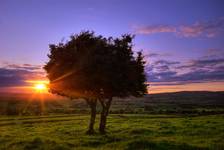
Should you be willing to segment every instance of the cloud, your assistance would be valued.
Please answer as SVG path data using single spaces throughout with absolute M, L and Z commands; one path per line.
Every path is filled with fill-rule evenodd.
M 1 67 L 0 70 L 0 87 L 20 86 L 24 86 L 28 84 L 26 81 L 27 80 L 44 79 L 45 74 L 44 73 L 44 72 L 39 69 L 42 67 L 38 66 L 35 66 L 27 64 L 21 65 L 23 66 L 13 64 L 9 64 L 4 67 Z
M 135 33 L 140 34 L 150 34 L 159 33 L 172 32 L 176 32 L 176 28 L 172 26 L 166 25 L 150 25 L 148 26 L 134 27 Z
M 215 20 L 205 21 L 198 21 L 194 23 L 191 25 L 179 25 L 175 26 L 167 25 L 156 25 L 140 26 L 136 26 L 133 28 L 135 33 L 138 34 L 146 34 L 148 35 L 158 33 L 173 33 L 178 36 L 181 37 L 214 37 L 224 32 L 224 17 L 222 17 Z
M 219 18 L 219 19 L 211 21 L 203 22 L 197 22 L 192 25 L 184 25 L 179 27 L 178 34 L 185 37 L 196 37 L 200 36 L 213 37 L 224 31 L 224 18 Z
M 180 69 L 189 69 L 194 70 L 200 68 L 200 69 L 209 70 L 213 70 L 220 67 L 220 66 L 224 66 L 224 55 L 220 55 L 222 51 L 218 50 L 220 51 L 209 50 L 208 52 L 209 52 L 208 54 L 196 60 L 191 60 L 186 63 L 183 65 L 178 66 L 175 68 Z
M 12 86 L 24 84 L 24 79 L 23 74 L 27 74 L 27 71 L 11 70 L 3 68 L 0 68 L 0 87 L 3 87 Z
M 208 49 L 206 55 L 205 55 L 201 58 L 206 59 L 213 59 L 224 58 L 224 49 L 216 49 L 212 48 L 214 49 Z
M 176 61 L 162 60 L 158 60 L 154 62 L 154 65 L 171 65 L 180 64 L 180 62 Z
M 192 71 L 188 73 L 181 75 L 175 77 L 175 80 L 178 81 L 182 81 L 182 82 L 184 81 L 190 83 L 194 82 L 195 81 L 201 82 L 206 81 L 215 81 L 222 80 L 220 81 L 224 80 L 224 73 L 222 69 L 222 71 L 218 69 L 211 71 L 204 70 L 200 70 Z
M 162 72 L 152 72 L 150 73 L 149 71 L 148 76 L 148 81 L 151 82 L 169 82 L 174 80 L 172 79 L 176 76 L 177 72 L 173 71 L 164 71 Z
M 149 57 L 149 58 L 153 57 L 157 57 L 162 56 L 160 54 L 156 53 L 150 53 L 143 56 L 145 57 Z
M 37 65 L 25 64 L 20 65 L 16 64 L 13 64 L 5 63 L 4 68 L 13 69 L 20 69 L 21 71 L 21 69 L 34 71 L 35 70 L 41 70 L 42 68 L 42 66 L 41 65 Z
M 150 64 L 150 63 L 147 65 L 152 67 L 148 67 L 152 70 L 156 72 L 165 72 L 170 71 L 170 67 L 174 66 L 178 64 L 179 64 L 181 63 L 177 61 L 173 61 L 161 59 L 160 60 L 156 60 Z
M 169 66 L 167 65 L 161 65 L 163 66 L 158 66 L 156 67 L 157 71 L 161 72 L 165 72 L 170 70 Z
M 153 58 L 164 57 L 171 56 L 171 54 L 167 53 L 160 53 L 152 52 L 148 53 L 147 51 L 144 51 L 144 57 L 147 58 L 151 58 L 149 59 Z M 150 51 L 152 50 L 147 50 Z
M 199 82 L 212 81 L 223 81 L 224 79 L 224 68 L 219 68 L 221 69 L 212 70 L 214 71 L 200 70 L 190 71 L 190 72 L 183 74 L 178 74 L 178 73 L 174 71 L 170 71 L 155 73 L 155 72 L 148 74 L 148 78 L 149 82 L 162 82 L 160 83 L 167 82 L 175 82 L 175 84 L 182 84 Z
M 224 59 L 208 59 L 204 60 L 193 60 L 186 64 L 182 65 L 176 67 L 176 69 L 189 69 L 194 70 L 199 68 L 203 70 L 213 70 L 220 66 L 221 65 L 223 65 L 224 63 Z
M 161 84 L 165 83 L 165 85 L 174 84 L 178 85 L 182 84 L 193 83 L 198 83 L 210 81 L 224 81 L 224 58 L 220 58 L 220 56 L 216 55 L 218 56 L 210 58 L 208 57 L 203 57 L 196 60 L 191 60 L 187 62 L 179 62 L 167 60 L 161 59 L 163 60 L 157 60 L 149 64 L 146 68 L 147 75 L 148 79 L 149 82 Z M 214 53 L 209 53 L 214 56 L 215 56 Z

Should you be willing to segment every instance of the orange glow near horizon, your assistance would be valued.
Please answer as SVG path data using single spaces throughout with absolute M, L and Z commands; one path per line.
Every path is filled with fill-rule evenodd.
M 47 93 L 48 91 L 48 87 L 47 86 L 49 82 L 46 80 L 28 80 L 25 82 L 30 83 L 31 83 L 32 88 L 37 92 L 40 93 Z
M 173 85 L 167 85 L 170 83 L 149 83 L 151 84 L 148 89 L 148 93 L 150 94 L 161 93 L 173 92 L 186 91 L 224 91 L 224 81 L 219 82 L 217 81 L 212 81 L 214 82 L 197 83 L 193 83 L 183 84 L 177 85 L 174 81 Z M 27 80 L 28 85 L 22 86 L 4 87 L 0 87 L 0 91 L 2 92 L 11 93 L 29 93 L 42 94 L 40 93 L 46 94 L 50 94 L 48 91 L 48 87 L 49 81 L 45 80 Z
M 34 85 L 34 88 L 37 90 L 35 91 L 41 92 L 47 89 L 46 85 L 42 83 L 38 83 Z
M 149 87 L 148 92 L 149 94 L 164 93 L 174 92 L 185 91 L 224 91 L 224 80 L 223 82 L 213 81 L 214 82 L 197 83 L 192 83 L 177 85 L 159 85 L 160 83 L 157 85 L 153 85 Z

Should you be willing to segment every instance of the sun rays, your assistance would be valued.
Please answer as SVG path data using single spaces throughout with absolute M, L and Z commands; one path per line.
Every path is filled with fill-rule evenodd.
M 34 89 L 38 92 L 42 92 L 47 89 L 47 86 L 43 83 L 38 83 L 34 85 Z
M 35 93 L 48 93 L 48 87 L 49 81 L 45 80 L 27 80 L 26 82 L 30 84 L 30 86 L 33 90 Z

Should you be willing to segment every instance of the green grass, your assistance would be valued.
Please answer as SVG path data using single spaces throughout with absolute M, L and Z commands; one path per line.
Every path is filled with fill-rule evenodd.
M 98 132 L 94 135 L 90 136 L 85 134 L 89 119 L 89 115 L 74 115 L 40 116 L 15 117 L 9 116 L 11 117 L 4 116 L 0 117 L 0 150 L 6 150 L 52 150 L 90 150 L 95 149 L 104 150 L 102 149 L 111 150 L 141 150 L 145 149 L 160 150 L 178 150 L 209 149 L 220 150 L 224 149 L 224 115 L 215 115 L 191 117 L 172 115 L 146 115 L 142 114 L 140 115 L 129 114 L 125 115 L 111 115 L 108 117 L 107 130 L 107 135 L 100 135 Z M 98 125 L 96 121 L 96 130 Z

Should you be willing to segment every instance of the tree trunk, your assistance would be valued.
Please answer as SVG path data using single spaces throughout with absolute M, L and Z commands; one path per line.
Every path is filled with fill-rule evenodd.
M 94 134 L 94 127 L 96 115 L 96 107 L 97 101 L 94 99 L 90 100 L 86 100 L 89 106 L 90 106 L 91 112 L 91 116 L 89 124 L 89 127 L 86 133 L 92 135 L 90 134 Z
M 106 122 L 107 117 L 105 109 L 105 107 L 102 108 L 102 109 L 100 121 L 99 127 L 99 131 L 101 134 L 105 134 Z
M 106 123 L 107 117 L 109 113 L 109 109 L 111 104 L 112 98 L 112 97 L 108 99 L 108 101 L 100 99 L 100 101 L 102 108 L 100 122 L 99 127 L 99 131 L 101 134 L 105 134 L 106 133 L 105 128 L 106 130 Z

